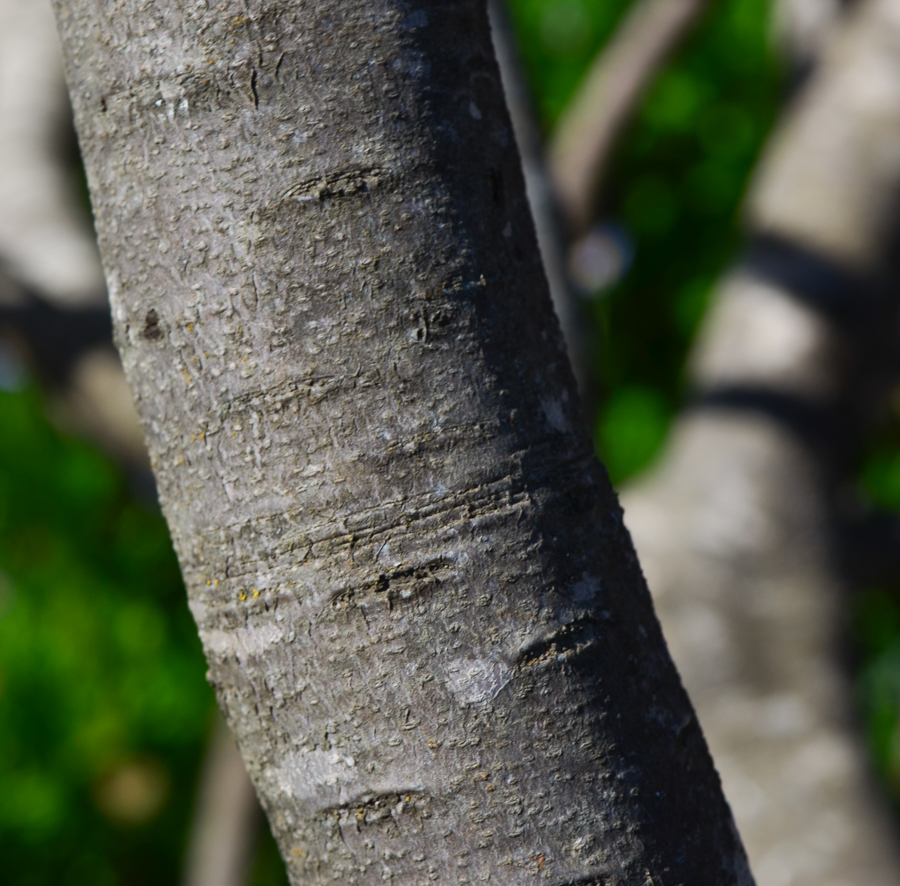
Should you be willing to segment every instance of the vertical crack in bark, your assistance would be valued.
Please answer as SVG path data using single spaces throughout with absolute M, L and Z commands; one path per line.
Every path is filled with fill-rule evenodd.
M 250 85 L 255 107 L 259 108 L 260 101 L 257 86 L 258 73 L 255 67 L 251 70 Z

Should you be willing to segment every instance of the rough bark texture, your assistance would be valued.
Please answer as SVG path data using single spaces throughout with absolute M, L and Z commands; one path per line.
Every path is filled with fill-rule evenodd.
M 56 5 L 123 361 L 142 416 L 163 502 L 218 695 L 296 883 L 458 883 L 748 884 L 752 881 L 699 728 L 666 651 L 615 498 L 580 425 L 574 388 L 539 260 L 483 5 L 478 2 L 204 0 L 188 5 L 60 0 Z

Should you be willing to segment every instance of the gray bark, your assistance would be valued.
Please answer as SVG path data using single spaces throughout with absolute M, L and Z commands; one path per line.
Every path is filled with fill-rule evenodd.
M 419 7 L 405 0 L 291 2 L 212 0 L 181 6 L 122 0 L 57 2 L 56 6 L 122 359 L 142 418 L 163 504 L 219 697 L 295 883 L 461 883 L 748 884 L 753 882 L 697 723 L 665 649 L 614 495 L 593 457 L 539 260 L 483 4 L 459 0 Z

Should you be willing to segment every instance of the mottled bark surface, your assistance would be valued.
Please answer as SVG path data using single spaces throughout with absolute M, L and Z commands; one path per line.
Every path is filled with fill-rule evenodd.
M 401 0 L 148 4 L 131 0 L 56 3 L 120 346 L 145 429 L 161 495 L 210 665 L 210 675 L 296 883 L 362 883 L 748 884 L 750 877 L 699 728 L 666 651 L 616 501 L 581 428 L 573 385 L 541 268 L 482 3 L 460 0 L 419 5 Z

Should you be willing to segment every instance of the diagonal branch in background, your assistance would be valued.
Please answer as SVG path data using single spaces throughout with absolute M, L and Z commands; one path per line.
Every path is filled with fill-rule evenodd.
M 619 137 L 634 113 L 645 91 L 665 63 L 706 9 L 709 0 L 637 0 L 608 43 L 600 50 L 583 81 L 555 128 L 549 148 L 549 163 L 556 196 L 573 239 L 584 234 L 594 219 L 597 194 Z
M 229 730 L 221 717 L 217 715 L 204 762 L 196 808 L 193 814 L 183 882 L 183 886 L 246 886 L 253 854 L 261 823 L 262 814 L 243 762 Z

